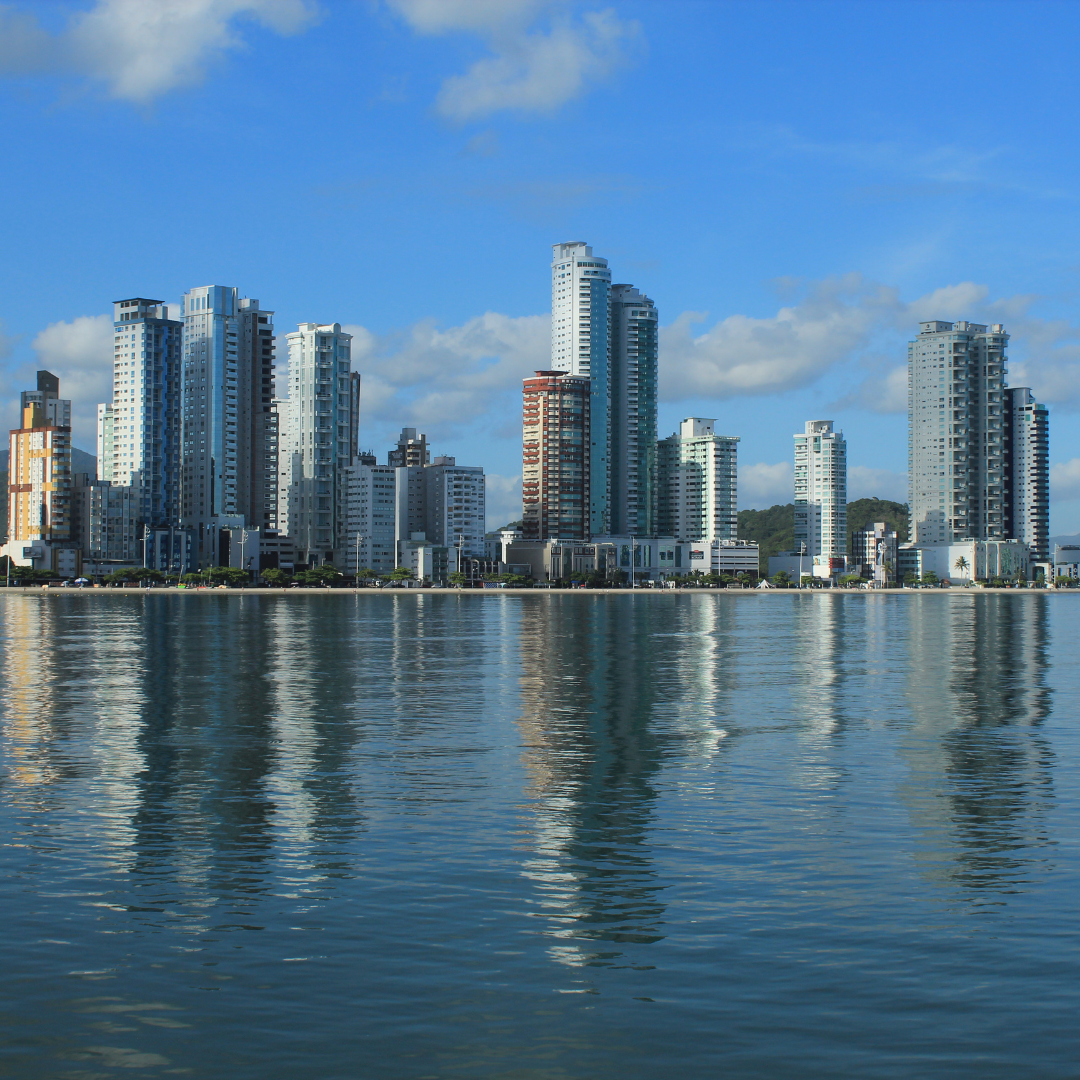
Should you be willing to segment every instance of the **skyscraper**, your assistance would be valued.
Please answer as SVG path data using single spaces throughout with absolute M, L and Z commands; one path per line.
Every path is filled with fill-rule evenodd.
M 289 354 L 288 402 L 283 407 L 280 467 L 282 504 L 288 498 L 286 530 L 295 543 L 298 562 L 330 562 L 346 542 L 346 500 L 345 471 L 357 457 L 360 386 L 360 375 L 351 371 L 351 338 L 337 323 L 322 325 L 311 322 L 300 324 L 298 330 L 287 335 Z
M 589 540 L 590 473 L 589 460 L 590 406 L 593 399 L 591 382 L 587 377 L 570 375 L 562 371 L 537 371 L 535 377 L 525 379 L 523 385 L 523 533 L 524 539 L 545 540 L 550 538 Z
M 615 535 L 637 535 L 652 536 L 657 534 L 657 395 L 658 359 L 657 311 L 652 301 L 630 285 L 616 284 L 611 288 L 610 432 L 610 532 Z
M 182 322 L 168 318 L 167 306 L 160 300 L 132 298 L 114 302 L 113 401 L 98 405 L 98 478 L 120 486 L 133 488 L 133 500 L 140 523 L 152 525 L 175 525 L 179 522 L 181 474 L 181 394 Z
M 1026 387 L 1004 389 L 1004 531 L 1007 538 L 1019 540 L 1027 546 L 1032 561 L 1046 561 L 1050 558 L 1049 541 L 1049 432 L 1048 411 L 1045 405 L 1036 403 L 1031 390 Z
M 611 533 L 609 456 L 610 452 L 610 316 L 611 275 L 606 259 L 593 256 L 592 249 L 582 241 L 553 245 L 552 276 L 552 333 L 551 370 L 591 380 L 588 439 L 585 447 L 588 472 L 588 503 L 584 537 Z
M 847 553 L 847 487 L 846 443 L 841 432 L 833 430 L 833 421 L 807 421 L 803 434 L 795 434 L 794 501 L 794 538 L 796 551 L 801 551 L 801 545 L 805 544 L 805 555 L 840 559 Z
M 657 314 L 654 303 L 630 284 L 613 284 L 607 260 L 596 256 L 584 241 L 553 245 L 551 370 L 591 379 L 589 439 L 586 446 L 589 480 L 588 535 L 628 534 L 655 535 L 656 527 Z
M 260 310 L 258 301 L 239 297 L 236 287 L 206 286 L 190 290 L 183 298 L 183 359 L 182 430 L 183 460 L 181 510 L 185 526 L 199 530 L 201 563 L 212 565 L 217 557 L 217 531 L 224 525 L 277 528 L 277 416 L 273 403 L 274 347 L 272 312 Z
M 690 542 L 711 542 L 715 540 L 735 540 L 737 535 L 737 454 L 738 438 L 718 435 L 714 432 L 715 419 L 689 418 L 682 421 L 679 431 L 658 443 L 658 534 Z
M 965 540 L 1022 540 L 1036 559 L 1048 558 L 1049 507 L 1048 502 L 1049 442 L 1047 409 L 1035 402 L 1028 388 L 1006 389 L 1008 335 L 1001 324 L 930 321 L 921 323 L 919 336 L 909 343 L 909 501 L 915 543 L 947 543 Z

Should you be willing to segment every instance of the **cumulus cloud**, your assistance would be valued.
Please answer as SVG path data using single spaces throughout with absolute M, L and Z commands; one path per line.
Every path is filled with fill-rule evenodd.
M 436 35 L 460 30 L 480 35 L 493 55 L 477 61 L 465 73 L 447 78 L 440 90 L 436 105 L 442 116 L 464 123 L 506 109 L 528 112 L 550 112 L 584 93 L 590 85 L 603 81 L 628 59 L 629 52 L 640 33 L 638 23 L 620 20 L 612 9 L 587 12 L 576 18 L 556 11 L 548 27 L 536 28 L 532 22 L 542 11 L 562 6 L 539 0 L 389 0 L 389 4 L 419 33 Z
M 907 484 L 908 480 L 906 472 L 901 472 L 855 465 L 848 468 L 848 501 L 874 497 L 901 502 L 907 502 Z
M 492 473 L 486 473 L 486 516 L 488 529 L 495 529 L 511 522 L 520 520 L 522 516 L 521 474 L 511 476 Z
M 49 325 L 36 336 L 32 344 L 38 358 L 38 366 L 60 377 L 61 396 L 72 400 L 73 441 L 76 445 L 93 453 L 96 445 L 96 407 L 98 403 L 112 401 L 113 320 L 109 315 L 80 316 L 69 322 L 59 322 Z M 34 386 L 32 371 L 26 369 L 26 387 Z
M 519 435 L 521 379 L 550 363 L 550 316 L 513 317 L 489 312 L 459 326 L 443 329 L 428 320 L 399 333 L 376 335 L 359 325 L 344 328 L 353 335 L 354 366 L 362 373 L 363 400 L 361 421 L 365 431 L 381 444 L 402 426 L 419 426 L 434 438 L 450 438 L 483 418 L 490 434 Z M 516 470 L 519 461 L 506 463 Z
M 793 496 L 793 468 L 790 462 L 784 461 L 776 464 L 760 463 L 749 465 L 740 465 L 738 469 L 738 503 L 740 508 L 760 509 L 779 504 L 791 503 Z
M 112 97 L 143 103 L 177 87 L 199 82 L 208 64 L 244 44 L 236 24 L 247 18 L 283 35 L 299 32 L 317 16 L 314 0 L 98 0 L 91 9 L 73 15 L 66 28 L 55 36 L 44 31 L 27 11 L 8 7 L 0 9 L 0 74 L 63 73 L 89 77 L 104 84 Z
M 1050 490 L 1052 499 L 1056 502 L 1080 499 L 1080 458 L 1073 458 L 1067 461 L 1052 464 L 1050 475 Z
M 907 409 L 908 372 L 906 366 L 898 366 L 880 374 L 876 373 L 868 377 L 851 393 L 836 403 L 836 409 L 859 408 L 882 414 L 904 413 Z

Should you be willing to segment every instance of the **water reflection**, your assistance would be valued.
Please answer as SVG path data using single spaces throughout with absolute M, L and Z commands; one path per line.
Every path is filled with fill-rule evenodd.
M 1010 889 L 1029 879 L 1036 866 L 1047 858 L 1046 810 L 1053 797 L 1053 750 L 1040 729 L 1051 710 L 1051 692 L 1045 681 L 1050 597 L 988 595 L 919 598 L 906 611 L 911 667 L 907 688 L 917 738 L 904 741 L 902 751 L 913 771 L 905 793 L 921 827 L 937 840 L 918 856 L 951 881 L 978 891 Z
M 648 835 L 657 796 L 652 783 L 660 767 L 661 749 L 650 723 L 657 685 L 657 666 L 664 662 L 650 637 L 649 607 L 632 599 L 556 597 L 526 600 L 520 618 L 522 714 L 519 718 L 535 855 L 525 863 L 523 872 L 538 885 L 542 914 L 558 942 L 549 949 L 553 958 L 570 965 L 608 965 L 624 955 L 618 944 L 659 941 L 664 908 Z

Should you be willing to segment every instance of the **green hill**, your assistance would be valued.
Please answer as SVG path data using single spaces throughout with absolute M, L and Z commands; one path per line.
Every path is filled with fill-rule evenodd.
M 794 543 L 793 522 L 794 504 L 777 504 L 765 510 L 742 510 L 738 512 L 738 538 L 755 541 L 760 545 L 762 570 L 766 571 L 768 557 L 784 550 L 792 550 Z M 874 498 L 866 498 L 850 502 L 847 507 L 848 533 L 847 551 L 851 552 L 851 534 L 868 523 L 884 521 L 889 528 L 896 530 L 901 544 L 907 540 L 908 508 L 904 503 Z

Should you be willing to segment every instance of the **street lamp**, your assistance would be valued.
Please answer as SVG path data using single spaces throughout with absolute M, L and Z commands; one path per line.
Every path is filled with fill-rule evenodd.
M 631 534 L 630 571 L 632 589 L 636 589 L 636 575 L 635 571 L 636 555 L 636 538 Z
M 360 554 L 361 542 L 364 539 L 359 532 L 356 535 L 356 554 L 355 577 L 355 589 L 358 590 L 360 582 Z
M 799 589 L 803 588 L 803 559 L 806 553 L 806 543 L 802 542 L 800 545 L 800 574 Z

